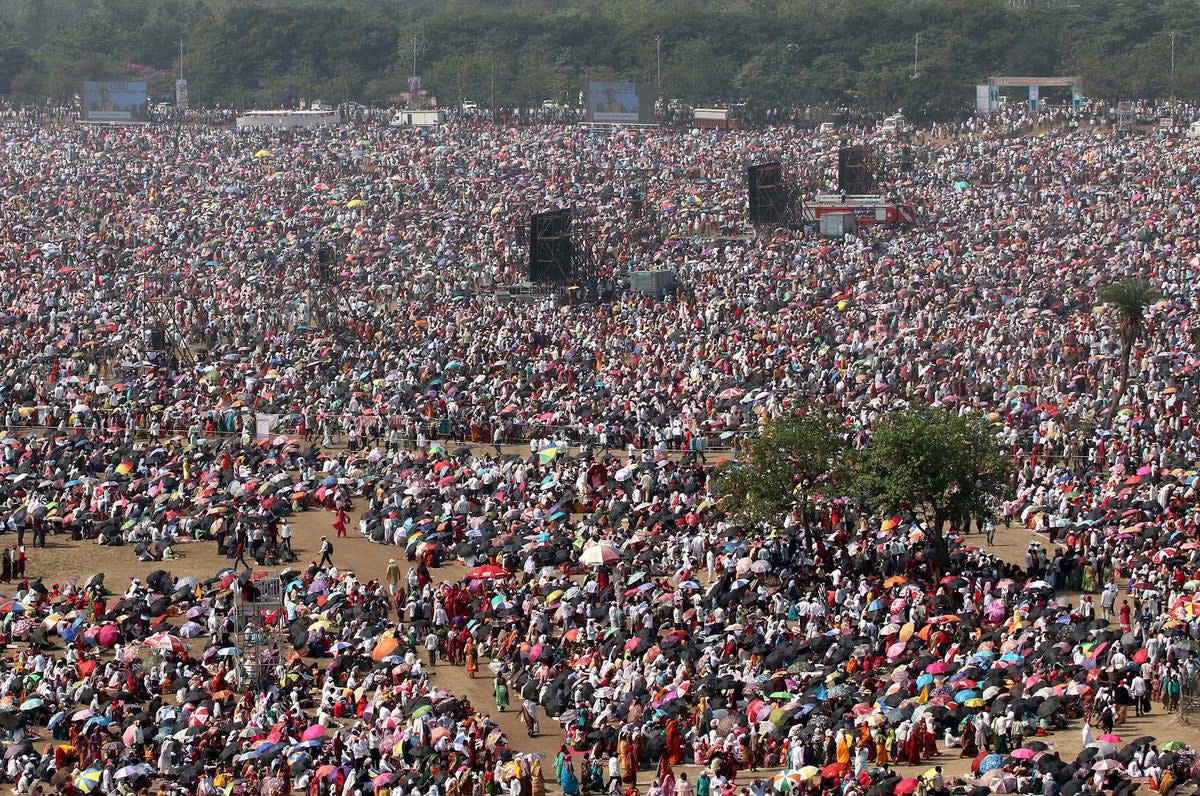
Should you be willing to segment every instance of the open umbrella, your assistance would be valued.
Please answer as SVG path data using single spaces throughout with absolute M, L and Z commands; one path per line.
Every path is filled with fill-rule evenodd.
M 620 555 L 612 545 L 604 542 L 600 542 L 585 549 L 579 557 L 580 563 L 589 566 L 611 566 L 620 560 Z
M 488 564 L 476 567 L 466 573 L 464 578 L 470 580 L 501 579 L 505 579 L 511 577 L 511 573 L 502 567 Z
M 78 775 L 73 782 L 74 787 L 81 792 L 85 794 L 89 794 L 96 790 L 99 785 L 101 778 L 101 770 L 94 768 L 89 768 Z

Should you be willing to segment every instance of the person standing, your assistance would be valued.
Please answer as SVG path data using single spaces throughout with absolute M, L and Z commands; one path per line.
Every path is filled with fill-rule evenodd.
M 503 712 L 506 710 L 509 703 L 509 694 L 507 684 L 503 675 L 497 675 L 494 681 L 494 694 L 498 711 Z
M 285 517 L 280 524 L 279 534 L 282 547 L 289 555 L 294 556 L 291 542 L 293 530 L 288 520 Z
M 337 538 L 346 537 L 348 524 L 348 517 L 344 509 L 339 507 L 333 527 L 335 529 Z
M 431 628 L 425 639 L 424 644 L 427 650 L 430 669 L 436 666 L 437 653 L 440 640 L 436 632 Z
M 333 566 L 332 556 L 333 552 L 333 546 L 326 536 L 322 536 L 319 551 L 321 555 L 319 562 L 319 566 Z
M 389 559 L 385 575 L 385 580 L 389 592 L 389 596 L 394 596 L 400 584 L 402 576 L 400 568 L 395 559 Z

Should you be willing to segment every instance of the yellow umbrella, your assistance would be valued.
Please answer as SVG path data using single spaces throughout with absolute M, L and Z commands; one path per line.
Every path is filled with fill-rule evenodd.
M 346 203 L 346 207 L 351 208 L 363 207 L 367 204 L 362 198 L 356 198 L 352 199 Z
M 545 601 L 547 605 L 552 604 L 558 600 L 563 594 L 563 590 L 559 589 L 552 592 L 547 596 Z
M 258 158 L 267 157 L 272 154 L 270 150 L 265 149 L 261 149 L 254 153 L 254 157 Z

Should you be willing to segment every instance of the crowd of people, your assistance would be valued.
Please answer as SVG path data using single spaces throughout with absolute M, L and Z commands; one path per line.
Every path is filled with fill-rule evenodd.
M 1200 264 L 1194 197 L 1200 145 L 1167 129 L 1119 136 L 1091 109 L 1003 113 L 901 139 L 855 129 L 883 167 L 881 195 L 913 206 L 913 223 L 865 228 L 841 240 L 746 226 L 745 167 L 778 159 L 807 192 L 831 190 L 840 140 L 789 125 L 737 132 L 494 125 L 479 120 L 418 131 L 361 124 L 283 134 L 194 125 L 92 127 L 18 118 L 4 124 L 0 217 L 0 517 L 20 556 L 52 537 L 123 547 L 165 568 L 109 604 L 103 581 L 30 582 L 5 555 L 18 592 L 3 606 L 5 775 L 19 792 L 118 792 L 163 783 L 206 796 L 219 790 L 455 796 L 647 788 L 655 796 L 782 792 L 877 794 L 982 789 L 1061 796 L 1151 786 L 1165 794 L 1195 775 L 1192 750 L 1119 734 L 1132 714 L 1179 708 L 1195 679 L 1200 596 L 1193 277 Z M 835 496 L 758 528 L 737 527 L 711 495 L 714 458 L 776 416 L 817 406 L 861 449 L 886 413 L 916 404 L 986 417 L 1013 462 L 1013 495 L 996 517 L 1035 537 L 1021 566 L 988 553 L 988 528 L 953 528 L 949 566 L 914 516 L 877 517 Z M 530 212 L 572 207 L 581 273 L 572 291 L 520 293 Z M 555 761 L 523 753 L 481 706 L 438 687 L 428 672 L 446 662 L 491 679 L 496 711 L 518 710 L 531 736 L 555 721 L 567 740 Z M 1145 278 L 1160 292 L 1119 404 L 1121 340 L 1097 292 L 1122 277 Z M 275 615 L 279 645 L 249 644 L 234 603 L 254 598 L 251 573 L 292 568 Z M 388 567 L 361 579 L 334 566 L 333 541 L 355 531 L 392 549 Z M 336 512 L 336 532 L 308 567 L 295 560 L 290 516 L 309 509 Z M 210 581 L 170 574 L 182 539 L 215 544 L 231 565 Z M 670 270 L 678 290 L 658 299 L 631 290 L 629 271 Z M 1061 756 L 1054 735 L 1082 730 L 1082 754 Z M 937 768 L 960 754 L 972 764 L 961 779 Z M 441 577 L 444 563 L 466 567 L 464 577 Z

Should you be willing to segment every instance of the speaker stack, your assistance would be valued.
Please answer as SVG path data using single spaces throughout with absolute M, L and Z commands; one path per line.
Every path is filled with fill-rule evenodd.
M 777 225 L 787 220 L 786 189 L 783 184 L 781 163 L 776 162 L 749 166 L 747 173 L 747 187 L 750 223 L 754 225 Z
M 572 215 L 570 209 L 531 214 L 529 224 L 529 260 L 528 279 L 534 283 L 568 283 L 574 275 L 573 246 L 571 227 Z

